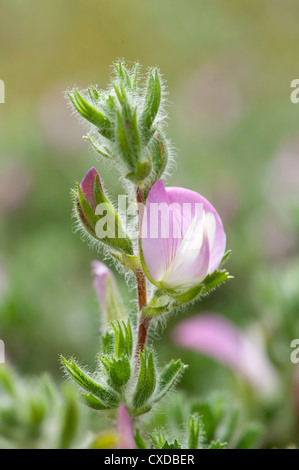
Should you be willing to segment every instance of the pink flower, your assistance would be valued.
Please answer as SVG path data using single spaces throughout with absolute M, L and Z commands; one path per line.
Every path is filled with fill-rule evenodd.
M 256 344 L 230 322 L 219 315 L 207 313 L 190 318 L 178 324 L 175 328 L 173 334 L 174 341 L 181 347 L 195 351 L 204 354 L 229 367 L 241 375 L 255 388 L 258 393 L 265 395 L 273 394 L 277 390 L 278 382 L 276 372 L 274 368 L 268 359 L 265 352 L 260 344 Z
M 118 444 L 117 449 L 135 449 L 135 445 L 133 428 L 131 420 L 125 405 L 121 404 L 118 408 L 117 424 L 118 428 Z
M 207 275 L 217 269 L 225 252 L 226 238 L 221 219 L 212 204 L 199 194 L 193 191 L 182 188 L 173 187 L 165 188 L 163 183 L 160 179 L 153 186 L 147 198 L 142 227 L 141 240 L 142 255 L 146 266 L 145 271 L 152 282 L 157 286 L 170 289 L 191 287 L 201 283 Z

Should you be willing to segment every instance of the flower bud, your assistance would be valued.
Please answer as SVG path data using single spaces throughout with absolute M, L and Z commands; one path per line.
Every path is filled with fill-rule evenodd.
M 127 236 L 122 227 L 121 220 L 112 205 L 105 196 L 99 176 L 95 168 L 91 168 L 87 173 L 78 187 L 78 191 L 76 194 L 76 202 L 79 218 L 87 232 L 94 238 L 109 246 L 111 248 L 118 251 L 122 251 L 128 254 L 133 254 L 132 242 Z
M 101 312 L 104 319 L 105 323 L 118 320 L 125 320 L 125 315 L 124 308 L 122 302 L 113 274 L 110 270 L 104 263 L 97 261 L 92 261 L 92 269 L 94 276 L 94 287 L 97 294 Z

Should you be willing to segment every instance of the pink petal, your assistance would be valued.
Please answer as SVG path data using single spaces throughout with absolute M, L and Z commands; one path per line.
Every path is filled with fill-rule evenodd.
M 224 254 L 226 245 L 226 237 L 221 219 L 218 213 L 211 203 L 198 193 L 187 189 L 175 187 L 169 187 L 165 189 L 170 203 L 174 202 L 178 203 L 183 206 L 183 204 L 187 202 L 192 204 L 192 217 L 194 217 L 195 205 L 199 203 L 203 204 L 203 210 L 207 213 L 211 213 L 215 216 L 216 226 L 215 237 L 213 245 L 210 251 L 210 261 L 209 265 L 208 274 L 211 274 L 214 270 L 218 268 Z
M 200 283 L 206 277 L 209 266 L 210 254 L 209 239 L 205 219 L 202 212 L 198 215 L 199 219 L 195 216 L 187 232 L 176 250 L 176 255 L 170 272 L 163 283 L 164 286 L 174 288 L 179 287 L 187 288 Z
M 246 335 L 227 320 L 220 316 L 215 314 L 207 313 L 209 314 L 198 315 L 184 321 L 176 326 L 173 333 L 174 340 L 179 346 L 204 354 L 229 367 L 239 373 L 248 380 L 257 391 L 263 394 L 273 393 L 277 388 L 277 378 L 275 370 L 261 347 L 253 343 Z
M 147 199 L 143 220 L 141 240 L 143 255 L 150 274 L 153 280 L 157 281 L 161 281 L 169 269 L 174 258 L 179 238 L 173 236 L 180 227 L 177 222 L 175 212 L 169 206 L 169 200 L 162 180 L 158 180 L 154 185 L 151 190 Z M 159 204 L 162 209 L 162 213 L 157 213 L 157 218 L 155 210 Z
M 118 432 L 118 444 L 117 449 L 135 449 L 134 433 L 131 419 L 125 406 L 125 405 L 121 404 L 118 408 L 117 424 Z

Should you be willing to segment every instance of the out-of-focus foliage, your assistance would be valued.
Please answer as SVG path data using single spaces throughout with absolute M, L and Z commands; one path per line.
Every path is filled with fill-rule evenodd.
M 50 372 L 58 383 L 63 380 L 57 357 L 59 353 L 78 356 L 90 364 L 98 349 L 98 306 L 92 286 L 90 263 L 94 255 L 72 230 L 70 189 L 94 162 L 94 156 L 83 141 L 81 125 L 72 116 L 62 92 L 75 86 L 83 89 L 94 83 L 106 89 L 110 64 L 120 56 L 130 62 L 138 59 L 146 66 L 158 65 L 168 83 L 170 122 L 167 133 L 178 149 L 177 172 L 167 181 L 172 185 L 184 186 L 204 194 L 218 210 L 223 220 L 232 256 L 227 266 L 235 278 L 226 288 L 196 304 L 186 315 L 211 310 L 227 317 L 239 327 L 261 337 L 278 372 L 282 388 L 278 397 L 262 401 L 226 368 L 209 359 L 171 346 L 170 328 L 180 319 L 173 317 L 158 345 L 161 364 L 179 356 L 189 366 L 180 385 L 190 402 L 217 390 L 230 392 L 231 401 L 238 400 L 246 423 L 262 423 L 263 434 L 252 446 L 277 446 L 298 445 L 298 409 L 297 366 L 290 361 L 290 340 L 299 337 L 298 307 L 299 169 L 298 106 L 290 102 L 290 81 L 298 76 L 297 49 L 299 38 L 296 0 L 239 0 L 192 1 L 188 5 L 178 0 L 144 2 L 115 0 L 106 3 L 93 0 L 65 2 L 55 0 L 44 2 L 2 0 L 0 22 L 1 78 L 6 84 L 6 102 L 0 106 L 0 338 L 4 341 L 6 357 L 22 374 Z M 51 398 L 44 403 L 45 382 L 39 379 L 32 389 L 37 396 L 32 405 L 28 385 L 17 385 L 28 390 L 19 405 L 20 416 L 13 405 L 10 391 L 6 391 L 7 417 L 1 421 L 1 438 L 8 446 L 16 421 L 22 421 L 20 436 L 15 438 L 20 446 L 35 445 L 36 426 L 42 426 L 51 409 Z M 245 427 L 228 438 L 219 431 L 207 431 L 208 439 L 226 441 L 229 446 L 241 446 L 256 435 L 254 424 L 251 431 Z M 97 167 L 112 197 L 120 192 L 119 184 L 108 167 Z M 124 282 L 117 282 L 127 307 L 135 292 L 128 292 Z M 161 427 L 172 429 L 167 406 Z M 204 415 L 205 405 L 194 406 L 191 411 Z M 60 418 L 56 419 L 55 440 L 60 434 Z

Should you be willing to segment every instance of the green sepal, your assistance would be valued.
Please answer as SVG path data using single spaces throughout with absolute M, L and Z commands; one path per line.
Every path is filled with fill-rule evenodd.
M 96 108 L 87 102 L 77 90 L 73 90 L 75 91 L 68 93 L 69 98 L 77 111 L 82 117 L 94 125 L 98 128 L 100 133 L 105 137 L 109 139 L 112 137 L 111 126 L 110 120 Z
M 159 289 L 156 289 L 150 302 L 148 306 L 143 308 L 141 314 L 142 317 L 150 317 L 152 318 L 158 316 L 163 313 L 167 312 L 168 310 L 172 308 L 171 302 L 172 304 L 172 302 L 168 295 L 167 294 L 166 296 L 164 291 Z
M 152 395 L 155 389 L 156 385 L 156 373 L 153 353 L 152 349 L 149 353 L 145 346 L 144 352 L 140 352 L 140 367 L 138 379 L 133 397 L 133 406 L 137 409 L 143 406 L 148 400 Z
M 165 366 L 160 374 L 157 385 L 155 393 L 152 400 L 154 404 L 155 403 L 159 402 L 168 392 L 173 387 L 180 377 L 187 366 L 182 363 L 180 359 L 176 361 L 172 360 L 170 363 Z
M 178 292 L 167 290 L 166 289 L 167 294 L 171 297 L 176 301 L 180 303 L 185 303 L 189 302 L 193 300 L 197 297 L 199 297 L 202 291 L 204 286 L 201 284 L 198 285 L 193 287 L 183 292 Z
M 217 287 L 221 284 L 229 280 L 235 278 L 229 274 L 225 269 L 221 270 L 216 270 L 211 274 L 206 276 L 206 277 L 203 282 L 203 288 L 201 294 L 201 295 L 205 295 L 206 294 Z
M 95 228 L 97 221 L 98 223 L 99 218 L 95 213 L 94 209 L 89 205 L 83 194 L 79 183 L 77 183 L 78 197 L 80 208 L 84 217 L 83 219 L 82 216 L 78 210 L 79 214 L 79 215 L 84 226 L 94 237 L 95 235 Z
M 151 172 L 152 166 L 150 159 L 147 160 L 142 162 L 138 159 L 136 166 L 136 170 L 135 172 L 131 172 L 126 175 L 127 180 L 128 179 L 137 186 L 141 186 L 144 180 L 149 176 Z
M 98 208 L 99 204 L 105 204 L 106 216 L 102 215 L 102 217 L 106 217 L 111 221 L 111 225 L 113 228 L 113 233 L 109 234 L 109 232 L 106 237 L 98 237 L 98 231 L 95 225 L 95 232 L 99 240 L 113 248 L 117 250 L 121 250 L 126 253 L 133 254 L 133 247 L 132 242 L 127 236 L 124 231 L 122 227 L 121 221 L 118 214 L 103 193 L 100 185 L 96 177 L 94 184 L 94 197 L 96 208 L 95 212 L 98 222 L 101 218 L 98 214 Z M 107 225 L 110 225 L 107 220 Z
M 92 379 L 83 371 L 79 367 L 75 362 L 72 357 L 69 362 L 61 355 L 61 359 L 64 366 L 69 375 L 74 379 L 74 381 L 84 389 L 102 401 L 104 405 L 110 407 L 114 407 L 118 405 L 120 397 L 117 393 L 107 386 L 103 386 L 97 383 Z

